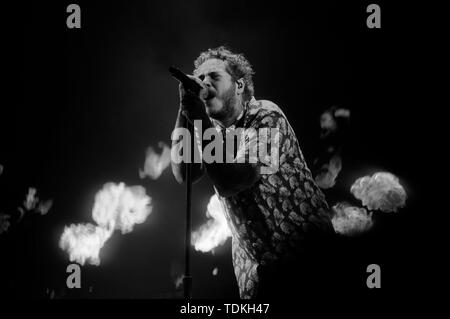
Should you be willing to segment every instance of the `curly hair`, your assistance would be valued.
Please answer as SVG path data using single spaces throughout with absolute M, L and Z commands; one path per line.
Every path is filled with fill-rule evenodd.
M 244 101 L 250 100 L 254 94 L 254 86 L 252 76 L 255 73 L 251 65 L 245 57 L 241 54 L 234 53 L 229 49 L 224 46 L 222 46 L 215 48 L 211 49 L 211 48 L 201 53 L 194 63 L 195 69 L 196 69 L 202 64 L 206 61 L 210 59 L 219 59 L 227 62 L 226 65 L 226 70 L 231 76 L 235 81 L 239 79 L 243 78 L 245 84 L 243 96 Z

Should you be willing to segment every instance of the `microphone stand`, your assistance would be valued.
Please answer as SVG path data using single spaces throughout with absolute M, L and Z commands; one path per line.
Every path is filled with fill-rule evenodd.
M 192 172 L 192 163 L 191 165 L 195 150 L 193 149 L 189 163 L 185 163 L 186 201 L 186 222 L 185 245 L 185 274 L 183 278 L 184 296 L 185 299 L 191 299 L 192 295 L 192 279 L 190 270 L 190 254 L 191 232 L 191 208 Z M 169 67 L 169 71 L 173 77 L 183 84 L 186 90 L 193 92 L 196 92 L 202 89 L 200 85 L 194 81 L 176 67 Z M 194 133 L 194 143 L 192 143 L 192 136 L 191 139 L 191 145 L 195 145 L 195 134 L 193 125 L 190 121 L 185 111 L 182 112 L 186 119 L 186 128 Z
M 192 165 L 190 161 L 185 164 L 185 172 L 186 194 L 186 222 L 185 245 L 185 274 L 183 278 L 184 296 L 185 299 L 192 299 L 192 279 L 190 270 L 190 253 L 191 231 L 191 199 L 192 181 L 192 177 L 191 175 Z M 186 114 L 182 114 L 187 118 L 186 125 L 190 133 L 192 124 L 190 122 Z

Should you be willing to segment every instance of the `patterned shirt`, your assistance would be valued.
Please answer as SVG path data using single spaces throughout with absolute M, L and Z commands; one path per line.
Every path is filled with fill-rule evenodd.
M 220 196 L 216 188 L 216 193 L 223 207 L 232 235 L 232 254 L 233 264 L 241 298 L 255 298 L 258 287 L 258 266 L 263 265 L 268 265 L 273 262 L 295 253 L 302 244 L 302 240 L 317 233 L 334 232 L 330 219 L 328 207 L 324 195 L 316 184 L 306 164 L 295 134 L 286 117 L 279 107 L 270 101 L 262 100 L 257 101 L 253 98 L 246 105 L 244 112 L 234 125 L 226 129 L 213 120 L 216 129 L 224 134 L 229 131 L 239 127 L 246 129 L 277 128 L 279 133 L 279 144 L 277 144 L 279 157 L 279 166 L 277 171 L 271 174 L 262 174 L 259 180 L 248 188 L 234 195 L 227 197 Z M 247 135 L 244 142 L 237 151 L 237 154 L 247 154 L 250 148 L 248 146 L 258 142 L 254 134 Z M 270 150 L 271 139 L 267 139 L 267 149 Z M 262 167 L 262 161 L 256 164 Z

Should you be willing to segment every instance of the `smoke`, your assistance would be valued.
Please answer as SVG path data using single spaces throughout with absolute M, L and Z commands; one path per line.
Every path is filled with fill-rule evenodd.
M 348 133 L 350 113 L 349 109 L 339 108 L 333 106 L 325 111 L 320 118 L 320 128 L 321 126 L 319 148 L 316 158 L 313 163 L 312 169 L 317 185 L 323 189 L 329 189 L 334 187 L 337 178 L 342 168 L 342 157 L 343 147 L 346 141 Z
M 398 178 L 392 174 L 387 172 L 378 172 L 370 176 L 365 176 L 357 179 L 351 187 L 350 191 L 356 198 L 362 201 L 362 204 L 370 210 L 379 210 L 385 212 L 396 212 L 397 210 L 405 205 L 406 197 L 406 192 L 400 183 Z
M 231 237 L 231 232 L 228 226 L 223 209 L 217 195 L 213 195 L 208 203 L 206 215 L 211 218 L 196 231 L 193 232 L 192 237 L 192 244 L 197 251 L 208 252 L 219 246 L 224 244 L 227 238 Z
M 338 108 L 334 106 L 322 113 L 320 120 L 321 134 L 321 139 L 326 139 L 331 135 L 336 134 L 340 131 L 345 130 L 348 124 L 350 116 L 350 112 L 348 109 Z
M 45 201 L 41 201 L 37 195 L 37 191 L 34 187 L 29 187 L 28 192 L 25 199 L 23 203 L 23 207 L 18 207 L 18 211 L 20 212 L 19 222 L 23 218 L 26 212 L 33 212 L 38 213 L 42 215 L 46 215 L 51 208 L 53 204 L 53 200 L 51 199 Z
M 22 203 L 22 206 L 17 206 L 17 210 L 19 213 L 19 217 L 13 222 L 16 224 L 20 222 L 24 217 L 26 213 L 37 213 L 43 215 L 47 214 L 51 208 L 53 204 L 53 200 L 51 199 L 45 201 L 41 201 L 37 196 L 37 192 L 36 188 L 29 187 L 25 199 Z M 4 214 L 0 214 L 0 234 L 6 232 L 11 225 L 11 216 Z M 0 176 L 3 172 L 4 168 L 0 163 Z
M 10 216 L 2 213 L 0 215 L 0 234 L 7 232 L 7 231 L 10 226 L 10 220 L 9 222 Z
M 344 118 L 348 119 L 350 116 L 350 111 L 347 109 L 339 108 L 341 109 L 336 109 L 334 112 L 334 117 L 337 118 Z
M 180 276 L 176 277 L 175 281 L 174 285 L 175 284 L 176 289 L 179 289 L 183 284 L 184 275 L 180 274 L 182 275 L 178 275 Z
M 53 204 L 53 199 L 52 201 L 51 199 L 44 202 L 40 202 L 37 208 L 36 207 L 36 211 L 42 215 L 46 215 L 52 206 Z
M 329 111 L 325 111 L 321 116 L 320 121 L 321 130 L 322 130 L 321 138 L 323 138 L 328 135 L 337 130 L 337 124 L 334 118 L 333 113 Z
M 19 211 L 20 215 L 17 222 L 20 222 L 24 216 L 25 215 L 25 211 L 22 207 L 18 207 L 17 210 Z
M 95 196 L 95 201 L 92 213 L 92 217 L 98 226 L 89 223 L 85 224 L 72 225 L 65 228 L 59 243 L 60 248 L 68 253 L 70 261 L 76 261 L 82 265 L 86 262 L 93 265 L 100 265 L 100 260 L 99 256 L 100 250 L 116 229 L 120 230 L 124 234 L 132 231 L 135 224 L 143 223 L 152 210 L 151 202 L 151 198 L 146 195 L 145 189 L 141 186 L 136 186 L 128 187 L 123 183 L 116 184 L 112 183 L 107 183 L 103 187 Z
M 332 188 L 335 184 L 336 179 L 338 175 L 342 168 L 342 162 L 340 156 L 336 155 L 330 159 L 330 161 L 322 166 L 318 174 L 316 175 L 315 180 L 318 186 L 323 189 L 327 189 Z
M 163 142 L 159 142 L 158 145 L 162 150 L 161 154 L 158 154 L 152 146 L 149 146 L 146 151 L 146 157 L 143 170 L 139 169 L 139 175 L 141 179 L 147 176 L 154 180 L 156 180 L 162 173 L 170 164 L 171 158 L 171 149 Z
M 38 203 L 38 199 L 36 196 L 37 191 L 35 188 L 31 187 L 30 187 L 26 196 L 26 198 L 23 204 L 24 208 L 27 210 L 33 210 L 37 204 Z
M 173 262 L 171 263 L 170 274 L 171 278 L 173 283 L 174 284 L 176 289 L 179 289 L 183 284 L 183 277 L 184 279 L 183 269 L 181 264 L 177 262 Z
M 348 236 L 353 236 L 361 234 L 365 232 L 370 229 L 373 225 L 372 216 L 372 212 L 367 212 L 366 209 L 353 206 L 346 203 L 339 203 L 333 206 L 334 215 L 332 219 L 332 223 L 334 228 L 337 233 Z
M 52 199 L 44 201 L 40 201 L 36 195 L 37 191 L 34 187 L 29 187 L 28 192 L 25 199 L 22 204 L 23 205 L 16 208 L 19 213 L 19 217 L 13 222 L 16 224 L 20 223 L 26 214 L 35 213 L 39 213 L 37 214 L 43 215 L 47 214 L 51 208 L 53 204 L 53 200 Z M 7 231 L 11 224 L 11 220 L 10 222 L 11 215 L 1 214 L 0 221 L 0 234 Z
M 55 290 L 53 289 L 49 290 L 51 289 L 47 288 L 46 293 L 48 295 L 49 299 L 55 299 Z
M 40 201 L 37 196 L 37 192 L 36 188 L 29 187 L 25 199 L 22 204 L 22 206 L 17 207 L 17 211 L 19 212 L 19 216 L 14 223 L 19 223 L 23 218 L 27 212 L 32 213 L 37 213 L 43 215 L 47 214 L 51 208 L 53 204 L 53 200 L 51 199 L 44 201 Z M 7 231 L 11 224 L 10 220 L 11 216 L 4 214 L 0 214 L 0 234 Z M 4 168 L 0 163 L 0 176 L 3 172 Z

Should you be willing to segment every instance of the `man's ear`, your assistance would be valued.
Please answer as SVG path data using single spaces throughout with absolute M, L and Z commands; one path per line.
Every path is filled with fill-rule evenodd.
M 244 92 L 245 84 L 243 78 L 236 80 L 237 86 L 237 92 L 238 94 L 242 94 Z

